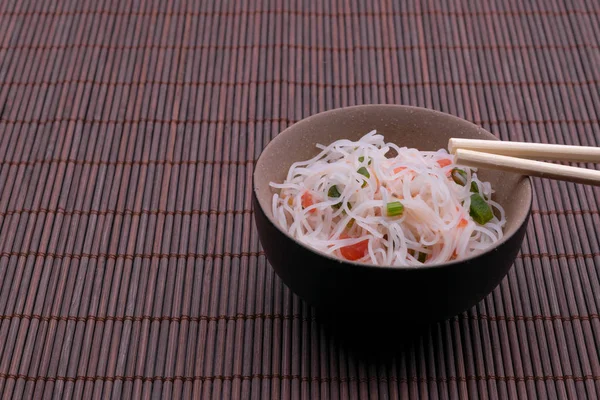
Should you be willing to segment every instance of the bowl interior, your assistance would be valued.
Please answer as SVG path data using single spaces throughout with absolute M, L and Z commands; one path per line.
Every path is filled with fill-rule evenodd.
M 498 140 L 491 133 L 465 120 L 443 113 L 427 109 L 407 106 L 387 105 L 365 105 L 338 109 L 314 115 L 299 122 L 285 130 L 273 139 L 264 150 L 257 163 L 254 174 L 254 188 L 259 204 L 271 222 L 278 226 L 272 218 L 271 203 L 274 189 L 269 186 L 269 182 L 282 182 L 293 162 L 309 159 L 319 153 L 319 149 L 314 146 L 318 143 L 327 145 L 336 140 L 343 139 L 357 140 L 365 134 L 374 129 L 384 136 L 385 141 L 425 151 L 447 148 L 448 140 L 452 137 Z M 493 199 L 503 206 L 506 212 L 507 220 L 504 239 L 498 245 L 512 236 L 528 216 L 532 198 L 532 191 L 529 179 L 522 175 L 493 170 L 478 169 L 478 174 L 482 180 L 489 181 L 495 191 Z

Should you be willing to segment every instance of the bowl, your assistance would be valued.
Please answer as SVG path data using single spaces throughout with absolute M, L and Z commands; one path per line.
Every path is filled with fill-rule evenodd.
M 342 260 L 315 250 L 299 242 L 283 231 L 273 219 L 271 208 L 274 189 L 269 186 L 269 182 L 282 182 L 293 162 L 310 158 L 318 153 L 317 143 L 326 145 L 343 137 L 355 141 L 373 129 L 384 135 L 386 141 L 421 150 L 436 150 L 446 147 L 450 137 L 498 140 L 491 133 L 463 119 L 430 109 L 395 105 L 364 105 L 336 109 L 311 116 L 285 129 L 266 146 L 256 163 L 253 179 L 253 208 L 260 241 L 270 264 L 281 279 L 292 291 L 310 304 L 329 313 L 393 314 L 397 318 L 428 323 L 446 319 L 467 310 L 479 302 L 497 286 L 509 271 L 520 249 L 531 210 L 532 198 L 532 187 L 529 177 L 500 171 L 478 169 L 479 178 L 490 182 L 496 191 L 493 198 L 505 208 L 507 221 L 504 238 L 487 250 L 471 257 L 441 264 L 411 267 L 380 266 Z

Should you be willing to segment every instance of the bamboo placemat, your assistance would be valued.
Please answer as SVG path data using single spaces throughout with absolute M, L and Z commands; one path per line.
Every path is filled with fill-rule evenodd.
M 467 398 L 598 398 L 600 391 L 599 189 L 586 186 L 535 179 L 534 210 L 522 251 L 506 280 L 475 309 L 435 326 L 403 347 L 386 355 L 357 352 L 324 326 L 316 313 L 288 291 L 269 267 L 257 239 L 250 202 L 252 166 L 267 142 L 285 127 L 315 112 L 353 104 L 390 103 L 424 106 L 448 112 L 478 123 L 503 139 L 590 145 L 600 142 L 600 6 L 594 0 L 502 1 L 275 1 L 23 1 L 0 1 L 0 394 L 5 398 L 90 398 L 151 396 L 213 398 Z M 370 324 L 367 316 L 355 315 L 359 324 Z

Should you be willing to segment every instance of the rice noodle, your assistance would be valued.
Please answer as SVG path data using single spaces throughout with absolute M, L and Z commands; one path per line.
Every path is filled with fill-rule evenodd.
M 273 195 L 272 210 L 274 218 L 285 231 L 298 240 L 315 249 L 342 258 L 379 265 L 410 266 L 445 262 L 470 256 L 488 248 L 503 237 L 503 228 L 506 222 L 504 209 L 491 199 L 493 191 L 489 182 L 483 182 L 478 179 L 476 170 L 457 166 L 444 148 L 434 152 L 408 148 L 385 142 L 383 136 L 372 131 L 355 142 L 346 139 L 336 141 L 327 146 L 317 145 L 321 152 L 310 160 L 292 163 L 284 182 L 269 184 L 279 192 Z M 494 212 L 493 218 L 481 226 L 470 215 L 472 182 Z M 387 216 L 387 203 L 398 201 L 404 206 L 403 212 L 397 216 Z M 450 178 L 453 168 L 460 168 L 467 176 L 463 185 Z M 333 185 L 340 197 L 330 196 Z M 397 154 L 388 158 L 390 151 Z

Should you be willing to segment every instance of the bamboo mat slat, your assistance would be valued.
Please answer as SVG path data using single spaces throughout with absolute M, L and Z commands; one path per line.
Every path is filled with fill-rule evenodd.
M 471 120 L 503 139 L 598 146 L 600 138 L 600 7 L 594 0 L 557 1 L 379 1 L 335 0 L 327 2 L 279 1 L 54 1 L 0 1 L 0 398 L 135 398 L 140 397 L 286 399 L 441 398 L 596 399 L 600 397 L 600 190 L 594 187 L 534 179 L 536 195 L 525 241 L 513 268 L 495 291 L 471 310 L 432 327 L 406 344 L 381 352 L 360 351 L 326 326 L 316 312 L 288 290 L 270 268 L 257 238 L 251 207 L 251 177 L 254 164 L 268 141 L 288 126 L 312 114 L 337 107 L 374 103 L 408 104 L 436 109 Z M 356 315 L 358 323 L 369 324 L 365 316 Z

